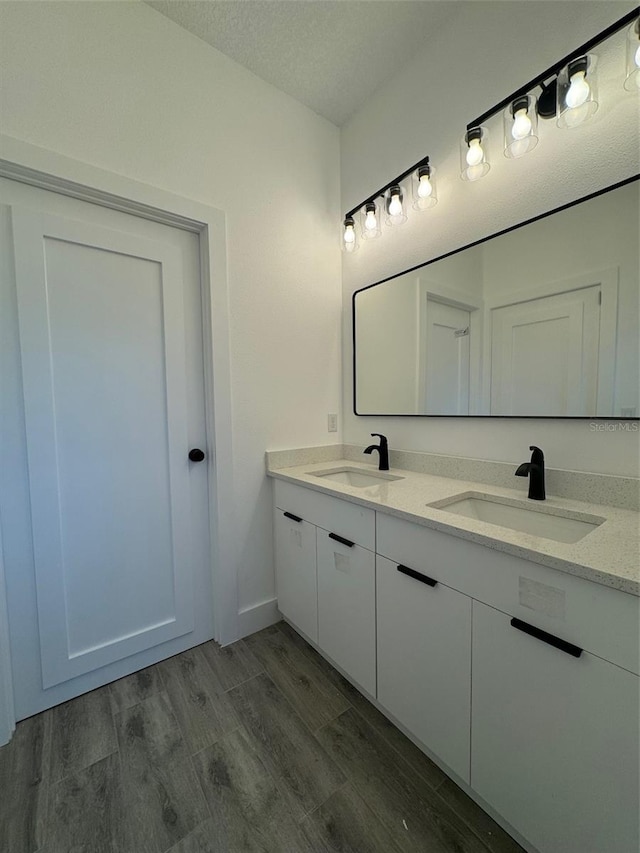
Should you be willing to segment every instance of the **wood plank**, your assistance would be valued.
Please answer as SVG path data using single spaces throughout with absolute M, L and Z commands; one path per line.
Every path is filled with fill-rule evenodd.
M 190 752 L 194 753 L 205 747 L 213 744 L 225 734 L 238 727 L 239 723 L 232 706 L 225 693 L 215 691 L 214 677 L 201 650 L 196 648 L 162 662 L 160 669 L 165 686 L 181 731 Z
M 242 722 L 253 737 L 253 741 L 262 761 L 274 777 L 287 798 L 289 805 L 297 819 L 301 819 L 312 809 L 328 798 L 346 779 L 268 676 L 261 674 L 231 690 L 228 694 Z
M 117 713 L 128 708 L 153 695 L 160 692 L 164 689 L 159 668 L 155 665 L 133 673 L 110 684 L 109 689 L 113 713 Z
M 113 754 L 69 776 L 52 787 L 51 796 L 49 838 L 46 851 L 71 851 L 79 853 L 119 853 L 123 850 L 122 837 L 122 821 L 123 807 L 118 756 Z M 144 853 L 141 846 L 139 853 Z
M 272 627 L 246 638 L 246 643 L 280 690 L 313 732 L 351 706 L 344 695 L 333 686 L 316 663 L 276 628 Z
M 397 754 L 387 742 L 366 723 L 354 709 L 350 709 L 338 718 L 319 730 L 316 736 L 353 784 L 360 795 L 388 830 L 396 844 L 407 853 L 413 853 L 417 850 L 427 850 L 431 853 L 487 853 L 486 847 L 479 839 L 439 796 L 434 790 L 412 774 L 407 774 L 398 761 Z
M 47 815 L 48 787 L 47 783 L 51 730 L 51 716 L 47 713 L 42 713 L 18 723 L 12 740 L 0 749 L 0 849 L 33 853 L 44 844 Z
M 452 780 L 448 779 L 438 789 L 438 794 L 479 837 L 486 845 L 492 853 L 525 853 L 522 847 L 458 786 Z
M 242 639 L 232 644 L 224 647 L 219 646 L 215 641 L 210 641 L 199 647 L 202 651 L 216 678 L 220 690 L 227 691 L 263 671 L 263 666 L 255 657 Z
M 289 810 L 287 799 L 279 790 L 244 730 L 238 729 L 215 745 L 200 752 L 193 758 L 213 819 L 208 842 L 213 850 L 228 853 L 259 853 L 263 851 L 290 851 L 294 853 L 313 852 Z
M 117 744 L 108 687 L 103 687 L 51 708 L 52 722 L 51 781 L 54 784 L 69 775 L 87 767 L 116 751 Z
M 130 853 L 161 853 L 181 839 L 210 816 L 185 745 L 167 695 L 161 692 L 115 716 L 122 771 L 122 788 L 126 806 L 124 818 L 125 848 Z
M 305 833 L 313 845 L 314 853 L 327 853 L 332 850 L 341 853 L 400 853 L 398 848 L 387 831 L 351 785 L 347 784 L 336 792 L 323 804 L 304 819 L 301 825 Z
M 345 698 L 374 730 L 384 738 L 398 753 L 399 760 L 407 765 L 406 770 L 414 772 L 431 787 L 435 789 L 449 777 L 433 762 L 383 714 L 290 626 L 285 622 L 280 622 L 277 627 L 286 638 L 302 652 L 311 659 L 324 676 Z

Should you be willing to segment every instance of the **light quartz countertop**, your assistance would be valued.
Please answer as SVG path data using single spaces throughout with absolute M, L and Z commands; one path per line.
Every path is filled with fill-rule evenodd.
M 388 473 L 403 478 L 360 488 L 321 479 L 313 474 L 340 468 L 356 469 L 377 474 L 376 466 L 343 459 L 333 460 L 279 468 L 269 460 L 267 475 L 379 511 L 595 582 L 640 597 L 640 514 L 634 511 L 547 495 L 545 502 L 529 501 L 519 490 L 392 468 Z M 597 516 L 606 520 L 576 543 L 568 544 L 458 515 L 428 505 L 468 492 L 504 499 L 505 503 L 530 504 L 532 509 L 543 512 L 559 510 L 568 517 L 579 518 L 583 515 Z

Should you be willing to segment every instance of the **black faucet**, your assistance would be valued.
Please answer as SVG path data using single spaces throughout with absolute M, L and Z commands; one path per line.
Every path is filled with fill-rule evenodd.
M 367 447 L 363 452 L 366 454 L 371 454 L 374 450 L 379 452 L 379 471 L 389 471 L 388 443 L 387 439 L 384 435 L 376 433 L 372 433 L 371 436 L 380 437 L 380 445 L 373 444 Z
M 528 498 L 535 500 L 545 500 L 545 483 L 544 456 L 542 450 L 535 446 L 529 446 L 532 453 L 530 462 L 523 463 L 516 469 L 515 476 L 529 476 L 529 483 Z

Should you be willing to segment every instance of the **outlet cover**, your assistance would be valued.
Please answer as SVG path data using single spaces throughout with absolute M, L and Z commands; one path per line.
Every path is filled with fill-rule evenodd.
M 333 433 L 337 432 L 337 414 L 333 413 L 334 414 L 328 414 L 327 418 L 328 428 L 328 432 Z

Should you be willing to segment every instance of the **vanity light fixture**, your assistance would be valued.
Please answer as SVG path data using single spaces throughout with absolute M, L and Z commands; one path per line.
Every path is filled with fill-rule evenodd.
M 478 180 L 488 173 L 490 169 L 490 165 L 487 152 L 488 132 L 486 127 L 476 126 L 468 128 L 461 140 L 460 149 L 461 175 L 462 179 L 471 182 Z
M 522 95 L 514 100 L 503 113 L 504 135 L 504 155 L 509 158 L 518 158 L 532 150 L 538 144 L 536 101 L 535 97 L 531 95 Z
M 627 52 L 626 67 L 627 75 L 624 83 L 624 87 L 627 91 L 636 92 L 640 90 L 640 17 L 635 22 L 629 29 L 627 35 Z
M 429 158 L 426 158 L 425 162 L 418 167 L 412 174 L 412 182 L 413 208 L 420 211 L 429 209 L 437 204 L 437 191 L 435 177 L 436 170 L 429 165 Z
M 361 209 L 361 232 L 363 239 L 375 239 L 381 235 L 381 230 L 380 213 L 379 208 L 375 201 L 369 201 Z
M 434 178 L 436 170 L 430 166 L 429 157 L 425 157 L 382 187 L 358 205 L 346 213 L 341 227 L 342 249 L 348 252 L 354 252 L 358 246 L 358 235 L 364 240 L 370 240 L 380 236 L 382 215 L 387 225 L 396 226 L 407 221 L 407 205 L 413 181 L 420 185 L 421 193 L 420 199 L 421 205 L 417 209 L 425 209 L 437 203 L 437 196 Z M 357 232 L 356 223 L 360 223 L 360 236 Z
M 486 154 L 485 123 L 499 112 L 503 111 L 504 137 L 504 153 L 509 158 L 518 157 L 534 148 L 538 141 L 537 118 L 555 119 L 559 127 L 573 128 L 582 124 L 594 115 L 598 108 L 596 58 L 590 51 L 623 29 L 628 27 L 627 44 L 627 75 L 624 86 L 631 92 L 640 88 L 640 12 L 637 8 L 628 13 L 474 120 L 469 123 L 461 147 L 461 177 L 466 180 L 474 180 L 475 161 L 479 159 L 476 142 L 472 137 L 479 127 L 483 130 L 481 144 Z M 539 88 L 537 100 L 532 93 Z
M 356 251 L 358 247 L 358 243 L 354 217 L 348 214 L 343 221 L 342 230 L 342 247 L 345 252 L 352 253 Z
M 623 29 L 627 28 L 625 90 L 640 92 L 640 9 L 635 8 L 468 124 L 460 143 L 460 173 L 463 180 L 470 182 L 476 181 L 490 172 L 489 132 L 485 123 L 499 113 L 503 113 L 504 155 L 513 160 L 533 150 L 539 142 L 538 117 L 555 120 L 559 127 L 579 127 L 598 110 L 596 56 L 590 51 Z M 385 223 L 394 227 L 405 222 L 408 195 L 411 190 L 413 209 L 423 211 L 437 204 L 435 170 L 426 157 L 378 190 L 346 214 L 341 228 L 343 250 L 351 253 L 358 249 L 357 221 L 360 225 L 361 238 L 369 240 L 381 235 L 382 198 L 384 205 Z

